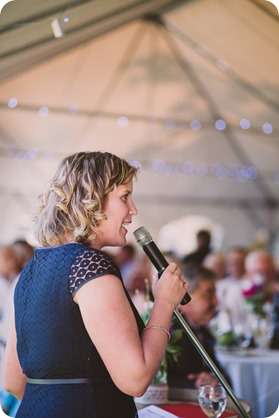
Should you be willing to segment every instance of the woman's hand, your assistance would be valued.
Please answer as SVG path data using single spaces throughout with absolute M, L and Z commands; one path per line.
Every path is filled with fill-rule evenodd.
M 188 289 L 189 285 L 185 280 L 183 275 L 180 269 L 177 264 L 172 262 L 168 266 L 159 280 L 157 276 L 153 276 L 152 287 L 153 294 L 155 301 L 164 301 L 165 304 L 171 307 L 173 311 L 180 303 Z
M 184 280 L 179 269 L 175 263 L 171 263 L 167 268 L 160 279 L 155 278 L 153 287 L 155 300 L 148 323 L 150 327 L 140 335 L 133 312 L 127 299 L 121 282 L 118 277 L 112 275 L 102 276 L 87 283 L 78 290 L 76 297 L 86 329 L 101 357 L 113 381 L 120 390 L 132 396 L 141 396 L 147 388 L 160 365 L 164 356 L 167 343 L 167 334 L 164 329 L 169 330 L 174 308 L 180 303 L 189 285 L 184 285 Z

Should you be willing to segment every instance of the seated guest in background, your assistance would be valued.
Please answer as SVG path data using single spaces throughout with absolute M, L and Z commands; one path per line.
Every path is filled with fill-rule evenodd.
M 6 299 L 9 289 L 20 270 L 20 266 L 18 264 L 17 259 L 13 247 L 10 245 L 2 245 L 0 248 L 0 329 L 2 325 L 3 316 L 3 312 Z M 1 339 L 1 334 L 0 337 Z
M 185 264 L 193 263 L 202 264 L 202 263 L 205 258 L 210 252 L 211 234 L 209 231 L 205 230 L 199 230 L 196 236 L 196 246 L 197 246 L 196 250 L 190 253 L 183 258 L 182 261 Z
M 273 255 L 270 251 L 266 250 L 256 250 L 249 253 L 246 258 L 245 262 L 246 274 L 246 278 L 249 280 L 261 279 L 265 288 L 269 293 L 272 300 L 273 295 L 278 289 L 278 279 L 276 275 L 276 270 L 275 261 Z
M 137 263 L 134 270 L 133 274 L 131 275 L 131 279 L 129 285 L 127 289 L 130 294 L 131 295 L 133 295 L 137 292 L 146 293 L 146 282 L 145 284 L 146 278 L 150 283 L 151 286 L 152 278 L 152 274 L 153 268 L 151 262 L 144 252 L 137 260 Z
M 229 249 L 226 254 L 227 266 L 227 274 L 226 278 L 227 278 L 234 281 L 238 281 L 242 279 L 244 277 L 245 273 L 245 259 L 248 252 L 247 248 L 240 246 L 234 246 Z
M 247 248 L 236 246 L 229 249 L 226 254 L 227 266 L 227 276 L 223 279 L 216 282 L 216 290 L 221 309 L 227 311 L 230 317 L 232 325 L 236 324 L 243 321 L 245 316 L 244 307 L 244 302 L 242 292 L 242 282 L 245 276 L 245 260 L 247 253 Z
M 17 240 L 11 245 L 9 247 L 12 252 L 12 256 L 16 264 L 15 265 L 13 272 L 12 280 L 10 280 L 10 284 L 8 289 L 5 295 L 5 300 L 3 306 L 2 319 L 0 325 L 0 337 L 4 344 L 6 344 L 11 313 L 12 313 L 14 292 L 20 273 L 23 269 L 26 264 L 32 257 L 34 253 L 34 248 L 26 241 L 22 239 Z
M 13 244 L 8 247 L 12 253 L 12 261 L 15 268 L 10 270 L 14 272 L 12 273 L 18 272 L 17 276 L 12 279 L 8 289 L 5 295 L 5 300 L 3 305 L 3 309 L 2 316 L 0 324 L 0 339 L 3 350 L 3 354 L 5 349 L 7 340 L 9 324 L 12 312 L 14 292 L 20 273 L 28 261 L 32 258 L 34 251 L 33 247 L 29 243 L 23 239 L 17 239 Z M 14 416 L 19 406 L 20 402 L 12 395 L 2 389 L 3 385 L 2 380 L 2 363 L 3 359 L 1 354 L 0 363 L 1 367 L 0 380 L 0 387 L 1 407 L 5 414 L 10 416 Z
M 12 247 L 14 251 L 19 267 L 19 269 L 21 272 L 29 260 L 33 257 L 34 253 L 34 249 L 32 245 L 28 243 L 25 239 L 18 239 L 13 242 Z
M 135 246 L 131 244 L 128 243 L 122 247 L 120 247 L 114 256 L 114 260 L 117 265 L 119 268 L 126 288 L 128 288 L 132 277 L 136 268 L 137 263 L 136 250 Z
M 221 252 L 215 252 L 207 255 L 204 260 L 202 264 L 202 265 L 208 269 L 212 270 L 215 274 L 217 280 L 225 278 L 227 265 L 226 263 L 226 259 L 225 255 Z
M 179 305 L 179 309 L 185 320 L 191 328 L 203 346 L 210 357 L 227 380 L 229 380 L 217 360 L 214 353 L 214 348 L 215 340 L 207 326 L 210 320 L 215 316 L 218 303 L 215 291 L 216 276 L 213 272 L 199 265 L 192 265 L 184 269 L 184 275 L 190 283 L 189 292 L 192 298 L 191 302 L 185 305 Z M 182 337 L 178 342 L 181 350 L 178 362 L 172 362 L 168 364 L 168 383 L 170 387 L 179 388 L 198 388 L 199 385 L 206 383 L 217 383 L 217 379 L 198 352 L 186 333 L 183 333 Z M 173 328 L 182 327 L 176 321 Z
M 13 397 L 3 390 L 2 375 L 2 364 L 4 352 L 6 345 L 6 320 L 5 313 L 7 301 L 10 299 L 9 296 L 12 287 L 16 277 L 20 270 L 20 267 L 17 260 L 14 249 L 11 245 L 2 245 L 0 248 L 0 398 L 1 408 L 7 415 L 11 409 L 6 407 L 6 403 L 12 404 L 13 400 Z
M 119 268 L 126 288 L 132 297 L 137 293 L 138 295 L 139 292 L 145 294 L 146 290 L 145 279 L 148 279 L 151 284 L 152 272 L 152 266 L 148 258 L 145 253 L 140 253 L 138 256 L 134 245 L 129 243 L 119 249 L 114 256 L 114 260 L 116 264 Z

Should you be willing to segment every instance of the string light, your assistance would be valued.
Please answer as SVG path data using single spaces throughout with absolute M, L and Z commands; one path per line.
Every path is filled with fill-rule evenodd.
M 192 120 L 190 124 L 190 126 L 193 131 L 197 131 L 201 129 L 202 125 L 200 121 L 198 120 Z
M 134 158 L 129 158 L 130 163 L 138 168 L 147 168 L 148 170 L 161 173 L 167 176 L 182 175 L 203 176 L 201 177 L 212 176 L 222 180 L 233 179 L 239 182 L 255 181 L 259 176 L 257 168 L 250 165 L 238 166 L 234 164 L 227 165 L 219 163 L 210 164 L 203 162 L 185 161 L 181 163 L 171 163 L 161 160 L 152 160 L 141 162 Z M 7 155 L 19 161 L 31 161 L 41 157 L 51 160 L 54 158 L 53 152 L 48 155 L 44 155 L 34 148 L 25 151 L 16 149 L 9 147 L 7 150 Z M 173 119 L 160 120 L 153 114 L 149 114 L 146 119 L 149 122 L 162 123 L 167 130 L 174 130 L 182 124 Z M 133 120 L 133 116 L 119 116 L 116 121 L 119 127 L 127 127 L 129 124 L 129 118 Z M 17 98 L 13 97 L 8 100 L 7 107 L 10 109 L 18 108 L 18 110 L 25 109 L 24 105 L 19 106 Z M 187 124 L 193 131 L 197 131 L 201 130 L 203 126 L 201 121 L 194 119 Z M 221 131 L 226 129 L 227 125 L 226 121 L 222 119 L 217 119 L 214 123 L 215 129 Z M 240 129 L 246 130 L 252 127 L 251 121 L 246 118 L 242 118 L 239 122 Z M 266 122 L 262 124 L 261 129 L 264 133 L 269 135 L 273 133 L 273 127 L 271 123 Z M 67 109 L 67 113 L 74 114 L 78 113 L 83 115 L 83 111 L 73 104 Z M 47 117 L 51 110 L 46 106 L 41 106 L 38 112 L 41 117 Z M 279 173 L 272 173 L 273 181 L 279 185 Z M 207 122 L 206 129 L 210 126 Z M 32 110 L 35 111 L 35 105 Z M 58 110 L 54 109 L 53 113 Z
M 199 176 L 207 176 L 209 172 L 209 170 L 207 164 L 203 163 L 201 163 L 196 166 L 196 174 Z
M 259 173 L 256 167 L 248 165 L 238 166 L 235 164 L 231 164 L 227 165 L 219 163 L 215 163 L 209 164 L 205 162 L 195 162 L 190 160 L 180 163 L 172 163 L 162 160 L 154 159 L 142 161 L 132 157 L 128 157 L 127 160 L 130 164 L 139 169 L 146 169 L 152 172 L 160 173 L 168 177 L 182 175 L 204 177 L 215 177 L 223 181 L 229 179 L 242 183 L 254 181 L 259 177 Z M 35 148 L 31 148 L 25 151 L 17 149 L 13 147 L 7 147 L 7 154 L 8 156 L 22 162 L 27 162 L 42 158 L 46 160 L 52 160 L 56 157 L 53 152 L 42 152 Z M 279 185 L 279 172 L 269 174 L 274 182 Z
M 69 113 L 71 114 L 75 114 L 79 112 L 79 108 L 77 106 L 73 105 L 69 107 Z
M 120 127 L 124 127 L 128 126 L 129 122 L 128 118 L 126 116 L 122 116 L 117 119 L 117 123 Z
M 166 120 L 164 124 L 164 125 L 166 129 L 171 131 L 176 129 L 177 125 L 176 121 L 174 120 Z
M 250 121 L 248 119 L 244 118 L 240 120 L 240 127 L 243 129 L 249 129 L 251 125 Z
M 147 168 L 148 170 L 161 173 L 166 176 L 177 175 L 195 175 L 200 177 L 211 176 L 218 178 L 221 180 L 232 179 L 242 183 L 255 180 L 258 178 L 259 174 L 257 168 L 249 165 L 238 166 L 234 164 L 224 165 L 226 164 L 216 163 L 210 164 L 203 162 L 196 163 L 192 161 L 188 161 L 181 163 L 170 163 L 163 160 L 150 160 L 142 162 L 134 158 L 129 158 L 128 161 L 137 168 Z M 275 175 L 275 182 L 279 184 L 279 173 Z
M 219 120 L 216 120 L 215 125 L 216 129 L 220 131 L 222 131 L 226 129 L 227 125 L 225 121 L 221 119 L 217 119 Z
M 44 117 L 48 115 L 49 114 L 49 110 L 47 106 L 42 106 L 41 108 L 40 106 L 39 112 L 38 112 L 40 116 Z
M 17 108 L 18 102 L 16 98 L 11 98 L 8 102 L 8 107 L 11 109 L 15 108 L 16 106 Z
M 212 126 L 210 121 L 201 121 L 197 119 L 194 119 L 188 122 L 182 119 L 168 119 L 160 118 L 154 114 L 150 113 L 145 116 L 134 115 L 124 116 L 117 116 L 116 122 L 120 127 L 124 127 L 128 126 L 130 120 L 139 120 L 159 124 L 161 123 L 167 130 L 174 131 L 178 128 L 182 128 L 186 129 L 188 127 L 194 131 L 198 131 L 204 128 L 209 128 Z M 73 104 L 67 108 L 53 108 L 51 113 L 68 114 L 78 114 L 87 116 L 94 116 L 98 115 L 98 112 L 89 112 L 83 110 Z M 11 109 L 17 108 L 19 110 L 37 111 L 37 107 L 24 104 L 19 105 L 17 98 L 10 98 L 7 103 L 7 106 Z M 272 124 L 268 122 L 264 122 L 261 127 L 253 125 L 254 130 L 262 131 L 266 134 L 272 134 L 274 130 Z M 218 119 L 212 123 L 215 129 L 221 131 L 226 129 L 228 124 L 224 119 Z M 245 130 L 253 127 L 251 123 L 246 117 L 239 120 L 239 127 Z M 39 109 L 40 116 L 46 116 L 51 112 L 48 106 L 41 106 Z M 106 113 L 102 112 L 100 116 L 112 118 L 116 116 L 112 113 Z M 236 128 L 230 121 L 229 126 Z M 0 102 L 0 107 L 5 106 L 5 104 Z
M 273 128 L 271 124 L 269 123 L 264 123 L 262 127 L 263 132 L 267 134 L 271 134 L 273 132 Z
M 23 162 L 29 162 L 34 161 L 40 158 L 47 160 L 53 160 L 54 156 L 53 152 L 43 152 L 38 149 L 34 147 L 27 150 L 18 149 L 14 149 L 16 148 L 10 146 L 7 150 L 7 155 L 12 158 L 13 158 L 18 161 Z

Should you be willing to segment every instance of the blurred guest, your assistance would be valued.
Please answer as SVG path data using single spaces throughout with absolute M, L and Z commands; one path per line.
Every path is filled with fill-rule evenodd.
M 1 408 L 7 415 L 17 401 L 12 395 L 2 389 L 3 385 L 2 382 L 2 369 L 3 355 L 5 350 L 7 337 L 7 330 L 10 311 L 12 307 L 12 297 L 16 278 L 21 269 L 21 266 L 15 252 L 15 248 L 11 245 L 4 245 L 0 247 L 0 320 L 0 394 Z
M 216 281 L 216 291 L 221 310 L 226 310 L 228 313 L 231 321 L 231 325 L 233 325 L 243 321 L 245 313 L 244 310 L 244 301 L 242 291 L 242 281 L 245 276 L 245 259 L 248 251 L 244 248 L 239 246 L 236 246 L 229 249 L 226 255 L 227 265 L 227 275 L 224 279 Z
M 238 246 L 234 246 L 228 250 L 226 255 L 227 263 L 227 278 L 230 279 L 239 281 L 240 280 L 244 277 L 245 273 L 245 259 L 248 252 L 248 250 L 244 247 Z
M 28 261 L 33 257 L 34 253 L 34 249 L 32 245 L 28 243 L 25 239 L 18 239 L 13 242 L 12 247 L 14 251 L 18 264 L 19 270 L 22 271 Z
M 274 258 L 271 252 L 267 250 L 257 250 L 249 253 L 246 258 L 245 263 L 246 272 L 248 278 L 254 277 L 256 275 L 261 276 L 265 284 L 270 285 L 268 284 L 273 284 L 276 278 L 276 268 Z
M 0 325 L 0 338 L 3 344 L 6 344 L 7 337 L 10 318 L 13 304 L 13 300 L 14 292 L 20 273 L 23 269 L 26 264 L 32 257 L 34 253 L 34 249 L 26 240 L 20 239 L 22 240 L 16 240 L 13 244 L 9 246 L 10 250 L 11 250 L 13 259 L 16 264 L 16 268 L 13 270 L 14 272 L 10 281 L 9 286 L 5 294 L 5 300 L 3 304 L 2 319 Z
M 215 364 L 228 380 L 229 380 L 216 358 L 214 350 L 215 340 L 208 327 L 208 323 L 216 315 L 216 308 L 218 303 L 215 291 L 216 276 L 213 271 L 199 265 L 192 265 L 184 269 L 185 276 L 190 283 L 189 292 L 192 298 L 191 302 L 185 305 L 179 305 L 179 309 L 185 320 L 189 325 Z M 172 362 L 168 364 L 168 382 L 170 387 L 178 387 L 195 388 L 204 383 L 216 383 L 217 379 L 194 346 L 186 333 L 183 333 L 182 338 L 176 343 L 180 346 L 181 352 L 177 363 Z M 174 328 L 181 327 L 180 324 L 175 323 Z
M 152 273 L 151 272 L 152 266 L 150 262 L 145 253 L 137 254 L 135 246 L 132 244 L 127 244 L 119 249 L 114 256 L 114 260 L 121 272 L 125 286 L 129 293 L 132 297 L 135 304 L 135 300 L 143 300 L 145 297 L 146 286 L 145 283 L 145 279 L 147 279 L 151 282 Z
M 279 291 L 279 284 L 277 276 L 275 261 L 273 255 L 270 251 L 266 250 L 256 250 L 249 253 L 246 258 L 245 263 L 246 272 L 244 284 L 244 289 L 248 289 L 249 283 L 262 284 L 263 290 L 266 300 L 272 302 L 275 293 Z
M 32 258 L 34 251 L 33 247 L 24 240 L 16 240 L 9 248 L 12 252 L 12 258 L 13 262 L 16 261 L 16 268 L 13 273 L 19 272 L 11 281 L 5 295 L 5 300 L 3 306 L 2 319 L 0 323 L 0 339 L 2 347 L 2 351 L 4 352 L 6 345 L 8 333 L 9 324 L 12 312 L 14 292 L 19 276 L 19 274 L 22 270 L 27 262 Z M 4 412 L 8 415 L 13 416 L 12 411 L 16 412 L 16 410 L 19 405 L 18 400 L 12 395 L 2 389 L 0 390 L 1 401 L 1 406 Z M 0 377 L 0 387 L 2 388 L 2 368 L 3 357 L 1 354 L 0 361 L 1 370 Z
M 117 265 L 119 268 L 126 288 L 128 288 L 137 265 L 136 253 L 136 249 L 134 245 L 128 243 L 122 247 L 120 247 L 114 256 L 114 260 Z
M 221 252 L 215 252 L 207 255 L 204 260 L 202 264 L 203 264 L 203 266 L 211 270 L 216 274 L 216 277 L 219 281 L 219 279 L 223 279 L 226 274 L 226 260 L 225 255 Z
M 7 293 L 10 286 L 14 278 L 16 277 L 20 270 L 15 253 L 11 245 L 4 245 L 0 247 L 0 322 L 3 314 L 3 309 L 6 298 Z
M 8 292 L 12 282 L 20 271 L 14 251 L 12 245 L 2 245 L 0 248 L 0 330 L 3 322 L 3 316 L 4 308 L 7 297 Z M 0 343 L 3 347 L 4 342 L 0 331 Z
M 201 264 L 205 258 L 210 252 L 211 234 L 209 231 L 205 230 L 199 230 L 196 236 L 196 250 L 190 253 L 183 258 L 182 261 L 184 264 L 195 263 Z
M 145 281 L 147 278 L 151 284 L 151 281 L 153 269 L 152 264 L 144 252 L 138 259 L 133 273 L 131 277 L 130 282 L 128 288 L 129 293 L 132 295 L 137 291 L 143 292 L 145 293 L 146 288 Z

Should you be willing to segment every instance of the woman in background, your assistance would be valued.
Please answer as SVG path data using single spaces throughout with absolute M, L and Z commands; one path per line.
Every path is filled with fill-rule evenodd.
M 126 242 L 127 227 L 138 212 L 132 200 L 133 182 L 138 170 L 113 154 L 98 152 L 81 152 L 63 159 L 45 192 L 41 197 L 36 220 L 36 237 L 42 247 L 35 250 L 35 255 L 23 270 L 15 291 L 15 319 L 12 323 L 6 351 L 4 377 L 5 388 L 22 401 L 16 417 L 23 418 L 121 418 L 135 418 L 137 414 L 133 398 L 144 393 L 163 358 L 168 338 L 168 331 L 174 308 L 179 304 L 188 288 L 176 263 L 170 263 L 159 281 L 154 276 L 153 289 L 155 301 L 148 325 L 144 326 L 126 291 L 118 268 L 101 248 L 108 246 L 123 246 Z

